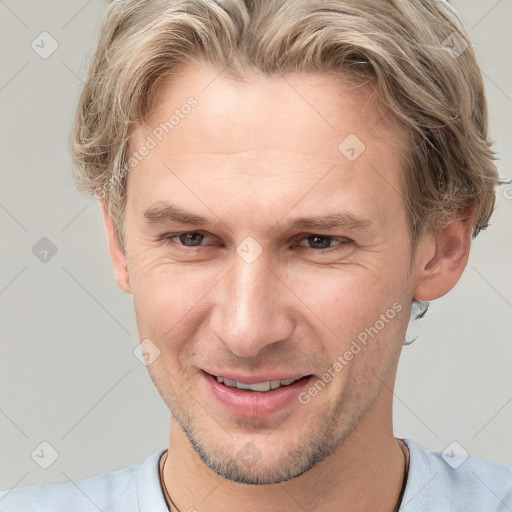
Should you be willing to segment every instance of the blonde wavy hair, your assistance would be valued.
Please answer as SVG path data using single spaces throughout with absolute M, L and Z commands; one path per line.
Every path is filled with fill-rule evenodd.
M 239 80 L 245 80 L 252 71 L 268 76 L 297 72 L 324 72 L 373 85 L 384 105 L 407 128 L 412 144 L 407 148 L 405 176 L 405 199 L 413 248 L 423 232 L 436 233 L 457 219 L 471 219 L 473 237 L 488 226 L 495 202 L 495 187 L 501 184 L 488 137 L 487 108 L 482 77 L 467 33 L 456 13 L 445 1 L 429 0 L 123 0 L 110 3 L 101 22 L 99 40 L 80 98 L 70 138 L 70 153 L 77 190 L 105 199 L 116 226 L 121 243 L 124 248 L 124 215 L 126 203 L 126 172 L 127 146 L 135 127 L 149 117 L 160 86 L 166 81 L 176 79 L 184 66 L 200 60 Z

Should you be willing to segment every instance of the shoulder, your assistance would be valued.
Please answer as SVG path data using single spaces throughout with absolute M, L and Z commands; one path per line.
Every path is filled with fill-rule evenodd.
M 142 487 L 159 485 L 158 474 L 158 460 L 165 450 L 152 454 L 142 465 L 136 465 L 112 472 L 106 473 L 83 479 L 59 484 L 43 484 L 26 487 L 16 488 L 6 491 L 0 492 L 0 512 L 96 512 L 100 510 L 107 512 L 121 512 L 140 511 L 139 503 L 140 494 L 146 492 Z
M 452 450 L 441 452 L 429 452 L 411 440 L 403 439 L 410 451 L 410 464 L 408 480 L 401 507 L 399 512 L 410 512 L 424 510 L 434 510 L 438 512 L 448 511 L 453 512 L 479 512 L 483 510 L 487 512 L 506 512 L 512 510 L 512 467 L 494 463 L 468 455 L 457 454 Z

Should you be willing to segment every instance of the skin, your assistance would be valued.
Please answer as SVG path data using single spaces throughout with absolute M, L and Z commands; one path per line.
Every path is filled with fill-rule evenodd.
M 470 222 L 455 222 L 441 233 L 424 236 L 412 254 L 403 195 L 403 157 L 406 138 L 403 129 L 389 117 L 369 88 L 356 88 L 338 78 L 313 73 L 271 78 L 250 76 L 246 83 L 234 82 L 206 64 L 186 68 L 177 81 L 165 84 L 148 120 L 135 131 L 129 151 L 139 148 L 150 133 L 193 95 L 199 103 L 128 175 L 124 254 L 107 207 L 102 203 L 111 257 L 118 285 L 133 296 L 140 338 L 152 340 L 161 353 L 147 368 L 158 390 L 172 413 L 168 458 L 164 471 L 164 482 L 179 510 L 238 511 L 339 510 L 362 511 L 397 511 L 404 471 L 404 456 L 392 429 L 392 392 L 413 298 L 426 302 L 443 296 L 457 283 L 468 260 L 470 239 Z M 201 368 L 231 369 L 247 374 L 280 370 L 321 377 L 362 331 L 374 324 L 396 302 L 403 308 L 306 406 L 298 402 L 267 418 L 242 418 L 229 414 L 209 396 L 201 376 Z M 367 228 L 289 229 L 289 222 L 301 217 L 313 217 L 347 211 L 372 221 Z M 165 201 L 209 220 L 198 226 L 171 221 L 148 223 L 143 212 Z M 367 148 L 351 162 L 337 148 L 348 134 L 355 134 Z M 250 235 L 263 251 L 249 264 L 235 250 Z M 201 231 L 198 248 L 165 238 L 170 233 Z M 236 455 L 249 443 L 256 447 L 257 459 L 248 464 Z

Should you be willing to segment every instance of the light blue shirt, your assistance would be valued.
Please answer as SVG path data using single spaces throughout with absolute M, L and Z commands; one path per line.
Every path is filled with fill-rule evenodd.
M 512 467 L 493 463 L 471 456 L 464 460 L 452 453 L 443 455 L 438 452 L 430 452 L 410 440 L 404 439 L 410 451 L 409 472 L 405 491 L 399 512 L 512 512 Z M 43 484 L 0 492 L 0 512 L 99 512 L 169 512 L 161 488 L 158 469 L 160 456 L 167 450 L 162 450 L 153 454 L 142 464 L 76 481 L 59 484 Z M 195 508 L 204 510 L 199 498 Z

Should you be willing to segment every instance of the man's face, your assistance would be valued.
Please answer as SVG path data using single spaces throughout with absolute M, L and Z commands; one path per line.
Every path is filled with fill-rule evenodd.
M 162 90 L 146 126 L 139 126 L 129 146 L 129 156 L 144 145 L 151 146 L 146 157 L 128 173 L 125 231 L 130 291 L 133 295 L 141 341 L 148 338 L 161 351 L 148 370 L 165 402 L 204 461 L 222 477 L 248 483 L 274 483 L 298 476 L 326 457 L 367 419 L 364 428 L 377 431 L 383 418 L 369 414 L 383 405 L 385 390 L 392 386 L 411 304 L 410 244 L 404 200 L 401 136 L 368 93 L 322 74 L 290 75 L 280 78 L 254 78 L 245 84 L 229 81 L 212 68 L 189 67 L 176 82 Z M 240 390 L 215 379 L 217 375 L 248 384 L 301 377 L 296 383 L 267 391 Z M 170 133 L 152 131 L 176 113 Z M 198 101 L 196 107 L 182 108 L 191 95 Z M 158 215 L 167 206 L 167 215 Z

